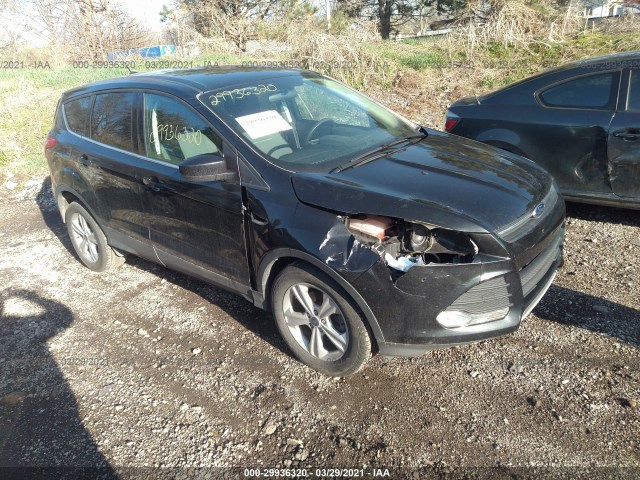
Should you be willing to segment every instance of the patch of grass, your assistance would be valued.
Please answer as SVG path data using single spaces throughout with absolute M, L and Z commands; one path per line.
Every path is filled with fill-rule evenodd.
M 8 164 L 9 160 L 8 156 L 6 154 L 3 150 L 0 150 L 0 167 L 3 167 Z
M 486 76 L 482 77 L 478 84 L 481 89 L 492 90 L 504 87 L 513 83 L 523 78 L 525 76 L 515 75 L 510 75 L 506 76 L 502 76 L 498 77 L 492 76 Z
M 32 68 L 13 70 L 0 70 L 0 81 L 13 83 L 14 88 L 26 82 L 33 84 L 37 88 L 46 88 L 67 89 L 84 84 L 100 80 L 126 75 L 129 73 L 127 69 L 113 68 L 73 68 L 72 66 L 56 69 L 37 68 L 37 69 Z
M 398 62 L 402 65 L 417 70 L 425 70 L 433 68 L 439 68 L 446 65 L 448 63 L 440 54 L 429 52 L 413 52 L 413 53 L 401 56 Z
M 443 55 L 429 44 L 423 42 L 407 43 L 388 41 L 374 47 L 380 56 L 386 60 L 392 61 L 400 66 L 420 71 L 436 68 L 446 67 L 449 63 Z
M 590 32 L 584 32 L 577 36 L 569 43 L 568 47 L 572 49 L 581 52 L 586 56 L 591 56 L 602 55 L 614 52 L 636 51 L 640 50 L 640 34 L 620 33 Z

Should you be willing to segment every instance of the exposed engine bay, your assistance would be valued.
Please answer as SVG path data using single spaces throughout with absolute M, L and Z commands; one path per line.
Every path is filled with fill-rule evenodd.
M 429 225 L 408 222 L 403 220 L 380 216 L 373 216 L 361 214 L 345 218 L 345 224 L 356 240 L 378 252 L 392 271 L 402 274 L 417 265 L 471 263 L 478 252 L 478 248 L 472 240 L 466 234 Z

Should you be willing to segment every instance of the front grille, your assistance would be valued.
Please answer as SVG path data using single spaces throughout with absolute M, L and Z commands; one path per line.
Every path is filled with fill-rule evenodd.
M 481 283 L 473 287 L 461 296 L 451 305 L 445 310 L 451 312 L 463 312 L 473 319 L 468 325 L 484 323 L 504 318 L 508 313 L 509 309 L 512 305 L 507 283 L 504 277 L 501 276 Z
M 501 228 L 497 233 L 502 239 L 510 243 L 515 242 L 531 230 L 536 225 L 552 214 L 555 209 L 556 205 L 560 198 L 556 189 L 553 185 L 550 190 L 540 203 L 544 203 L 545 207 L 544 211 L 541 216 L 534 218 L 532 217 L 533 211 L 528 212 L 524 215 L 513 222 Z
M 557 239 L 553 242 L 551 246 L 540 254 L 519 272 L 523 291 L 523 297 L 526 298 L 530 293 L 534 291 L 553 265 L 559 254 L 562 242 L 562 234 L 560 233 Z

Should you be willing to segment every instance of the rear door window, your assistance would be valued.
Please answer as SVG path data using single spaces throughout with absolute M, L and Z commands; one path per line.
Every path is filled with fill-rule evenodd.
M 145 104 L 144 113 L 146 153 L 148 157 L 177 165 L 187 158 L 202 154 L 214 154 L 222 156 L 222 141 L 213 131 L 210 125 L 197 113 L 179 100 L 162 95 L 150 94 L 145 94 Z
M 551 107 L 579 109 L 612 110 L 615 108 L 615 103 L 617 91 L 617 82 L 614 81 L 618 78 L 618 72 L 608 72 L 581 77 L 567 81 L 561 84 L 551 87 L 540 94 L 540 98 L 544 105 Z
M 116 93 L 109 93 L 96 95 L 91 117 L 91 138 L 98 142 L 132 152 L 136 152 L 134 128 L 134 121 L 136 94 L 133 92 L 120 92 Z
M 64 106 L 64 111 L 68 126 L 71 131 L 81 136 L 89 137 L 89 132 L 91 109 L 93 98 L 93 96 L 87 96 L 66 102 Z

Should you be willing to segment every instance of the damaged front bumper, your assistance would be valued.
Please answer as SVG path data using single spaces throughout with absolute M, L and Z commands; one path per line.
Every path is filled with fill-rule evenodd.
M 380 354 L 394 356 L 416 356 L 433 349 L 475 342 L 513 332 L 519 327 L 521 320 L 533 310 L 551 284 L 562 261 L 564 234 L 563 224 L 556 227 L 551 233 L 521 254 L 515 252 L 513 256 L 479 255 L 472 263 L 416 265 L 394 281 L 389 274 L 389 267 L 382 258 L 370 269 L 351 282 L 374 312 L 384 338 L 378 342 Z M 485 244 L 490 240 L 488 235 L 477 241 Z

